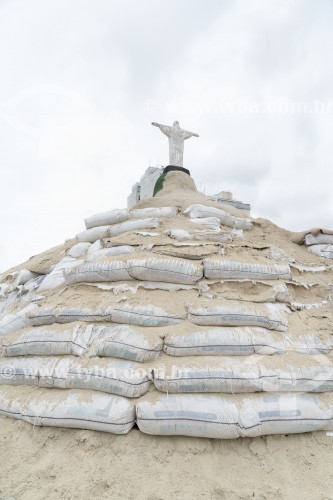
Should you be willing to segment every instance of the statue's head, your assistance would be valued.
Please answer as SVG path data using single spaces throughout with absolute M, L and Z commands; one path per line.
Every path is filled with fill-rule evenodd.
M 173 124 L 174 127 L 179 127 L 179 121 L 174 121 Z

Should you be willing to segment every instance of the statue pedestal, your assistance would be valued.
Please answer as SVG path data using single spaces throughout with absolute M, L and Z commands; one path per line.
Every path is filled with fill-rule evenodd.
M 163 173 L 165 174 L 171 171 L 179 171 L 185 173 L 190 176 L 190 172 L 189 170 L 182 167 L 171 165 L 169 165 L 163 169 Z

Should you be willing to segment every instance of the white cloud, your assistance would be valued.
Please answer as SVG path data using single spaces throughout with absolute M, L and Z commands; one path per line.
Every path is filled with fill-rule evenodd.
M 201 138 L 186 142 L 185 161 L 199 187 L 211 193 L 230 188 L 238 199 L 251 203 L 255 214 L 271 218 L 281 226 L 299 230 L 315 226 L 333 227 L 332 167 L 333 104 L 329 112 L 301 113 L 293 111 L 293 103 L 302 102 L 312 107 L 316 101 L 333 102 L 332 81 L 333 7 L 330 1 L 292 0 L 227 0 L 193 1 L 187 0 L 123 0 L 71 1 L 14 0 L 0 4 L 0 152 L 1 174 L 0 220 L 2 235 L 0 250 L 0 269 L 5 269 L 83 230 L 83 218 L 102 210 L 124 206 L 132 184 L 142 175 L 148 164 L 167 163 L 167 143 L 149 123 L 153 120 L 171 122 L 178 118 L 184 127 L 199 133 Z M 151 112 L 145 108 L 146 99 L 157 100 L 156 108 Z

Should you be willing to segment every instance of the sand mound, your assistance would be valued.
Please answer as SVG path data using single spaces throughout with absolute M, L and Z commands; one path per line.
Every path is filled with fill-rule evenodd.
M 328 248 L 332 231 L 322 229 L 291 233 L 264 219 L 247 219 L 241 210 L 219 204 L 199 193 L 192 178 L 180 172 L 169 172 L 157 197 L 143 200 L 130 210 L 106 214 L 118 222 L 81 231 L 75 239 L 32 258 L 1 276 L 0 287 L 0 443 L 5 458 L 0 465 L 0 498 L 171 498 L 330 498 L 333 475 L 327 466 L 331 457 L 329 432 L 309 432 L 321 429 L 333 431 L 333 310 L 332 306 L 333 268 L 329 248 L 326 257 L 308 251 L 324 237 Z M 114 432 L 130 432 L 123 436 L 108 433 L 108 424 Z M 9 419 L 5 415 L 26 419 L 30 423 Z M 148 209 L 137 217 L 135 209 Z M 44 362 L 53 373 L 43 371 Z M 274 436 L 254 437 L 262 434 L 281 434 Z M 170 207 L 163 212 L 149 210 Z M 28 371 L 38 366 L 38 374 Z

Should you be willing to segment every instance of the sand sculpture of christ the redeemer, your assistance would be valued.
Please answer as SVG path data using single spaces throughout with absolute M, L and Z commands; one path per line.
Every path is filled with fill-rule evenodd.
M 168 137 L 169 141 L 169 165 L 174 166 L 183 167 L 183 161 L 184 141 L 192 137 L 199 137 L 199 135 L 181 128 L 178 121 L 175 121 L 172 126 L 163 125 L 152 121 L 152 125 L 157 127 Z

